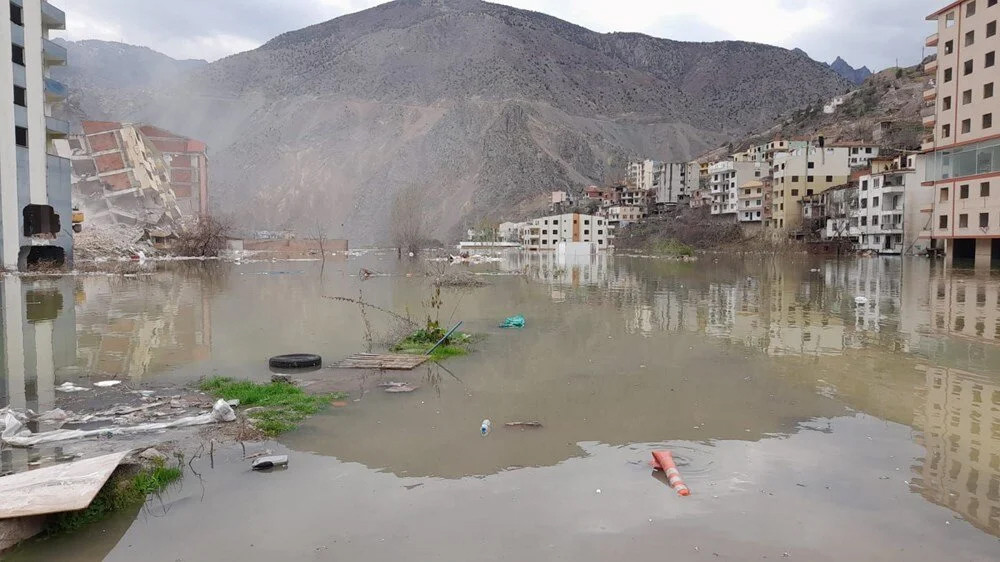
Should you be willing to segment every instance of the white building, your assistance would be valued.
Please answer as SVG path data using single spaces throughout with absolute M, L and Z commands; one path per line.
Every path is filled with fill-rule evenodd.
M 854 212 L 858 219 L 858 226 L 860 234 L 859 249 L 873 251 L 884 254 L 900 254 L 905 251 L 903 235 L 904 229 L 905 191 L 908 178 L 915 178 L 914 161 L 916 157 L 911 155 L 892 159 L 877 159 L 872 162 L 872 173 L 859 177 L 858 205 Z
M 66 49 L 49 40 L 49 30 L 65 29 L 65 13 L 43 0 L 13 0 L 0 3 L 0 13 L 4 22 L 0 27 L 0 71 L 4 78 L 0 93 L 0 264 L 7 269 L 22 269 L 39 262 L 64 262 L 72 259 L 72 210 L 69 160 L 56 156 L 52 140 L 66 137 L 69 131 L 68 123 L 52 118 L 53 105 L 64 101 L 67 94 L 65 86 L 49 77 L 49 67 L 66 64 Z
M 843 143 L 834 143 L 829 146 L 848 148 L 848 165 L 852 168 L 862 167 L 870 165 L 872 160 L 879 157 L 879 146 L 861 142 L 847 142 Z
M 575 243 L 591 243 L 595 249 L 600 250 L 609 248 L 613 237 L 610 231 L 611 227 L 606 218 L 591 215 L 579 214 L 563 214 L 537 218 L 521 226 L 520 233 L 522 243 L 525 249 L 530 251 L 549 250 L 557 250 L 560 242 Z
M 656 204 L 661 205 L 674 205 L 686 201 L 698 188 L 700 172 L 700 165 L 696 162 L 678 162 L 665 164 L 661 167 L 662 172 L 659 178 L 653 178 L 656 186 Z
M 765 210 L 765 203 L 768 199 L 765 189 L 764 183 L 757 179 L 754 179 L 743 184 L 738 187 L 738 218 L 739 222 L 750 223 L 761 223 L 763 220 L 763 214 Z
M 627 170 L 627 182 L 631 186 L 644 191 L 650 191 L 658 188 L 660 179 L 663 175 L 665 166 L 664 162 L 651 160 L 634 161 L 629 163 Z
M 499 225 L 498 230 L 498 237 L 500 242 L 520 242 L 520 235 L 522 228 L 528 224 L 522 222 L 518 223 L 512 222 L 504 222 Z
M 766 165 L 760 162 L 744 161 L 722 161 L 709 165 L 709 176 L 710 192 L 712 197 L 711 214 L 715 215 L 726 214 L 737 215 L 739 207 L 739 187 L 752 181 L 758 181 L 765 176 Z

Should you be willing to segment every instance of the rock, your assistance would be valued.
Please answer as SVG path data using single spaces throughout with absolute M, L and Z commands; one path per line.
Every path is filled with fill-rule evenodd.
M 265 470 L 275 468 L 286 468 L 288 463 L 288 457 L 285 455 L 279 455 L 275 456 L 265 456 L 257 458 L 252 462 L 251 467 L 254 470 Z
M 176 409 L 186 409 L 189 407 L 189 403 L 183 399 L 172 399 L 169 403 L 169 407 Z
M 139 454 L 139 458 L 144 460 L 151 461 L 167 461 L 167 456 L 161 452 L 154 448 L 148 448 Z
M 273 373 L 271 376 L 271 382 L 278 382 L 283 383 L 292 384 L 293 382 L 292 376 L 290 374 L 278 373 Z

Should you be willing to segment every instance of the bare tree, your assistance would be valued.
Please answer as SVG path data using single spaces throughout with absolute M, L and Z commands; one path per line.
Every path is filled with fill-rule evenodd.
M 321 255 L 321 259 L 325 262 L 326 255 L 325 246 L 328 236 L 328 229 L 326 223 L 320 219 L 316 219 L 313 226 L 312 234 L 316 241 Z
M 400 255 L 405 251 L 414 255 L 418 253 L 422 245 L 427 239 L 428 228 L 426 223 L 424 199 L 423 194 L 418 188 L 410 188 L 398 193 L 391 209 L 391 223 L 392 241 L 396 246 Z
M 215 216 L 201 216 L 197 222 L 186 226 L 178 235 L 174 248 L 174 253 L 181 256 L 200 257 L 214 257 L 219 255 L 226 247 L 232 231 L 232 223 L 228 218 Z

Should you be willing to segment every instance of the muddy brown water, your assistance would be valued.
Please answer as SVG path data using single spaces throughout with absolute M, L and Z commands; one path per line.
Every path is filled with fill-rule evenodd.
M 238 447 L 194 460 L 183 481 L 143 507 L 69 536 L 29 543 L 8 557 L 12 560 L 536 560 L 597 560 L 633 556 L 679 559 L 918 560 L 1000 560 L 1000 277 L 944 270 L 920 259 L 782 260 L 707 258 L 691 265 L 624 255 L 573 259 L 512 254 L 500 262 L 475 266 L 490 286 L 474 289 L 444 289 L 440 320 L 482 335 L 471 354 L 405 373 L 345 372 L 327 367 L 306 376 L 351 394 L 344 405 L 317 415 L 275 443 L 251 446 L 291 455 L 287 471 L 250 473 Z M 2 282 L 4 328 L 2 403 L 45 410 L 70 399 L 54 387 L 119 377 L 139 387 L 164 388 L 187 384 L 212 374 L 267 380 L 269 355 L 302 351 L 323 354 L 326 364 L 365 348 L 365 320 L 357 307 L 323 297 L 345 295 L 425 319 L 432 290 L 423 272 L 445 267 L 427 262 L 399 262 L 388 253 L 313 262 L 182 265 L 139 278 L 93 276 L 46 279 L 5 277 Z M 653 449 L 672 448 L 693 495 L 680 498 L 646 464 Z M 3 470 L 23 470 L 36 452 L 3 450 Z M 413 393 L 387 394 L 376 385 L 391 380 L 420 387 Z M 527 317 L 525 329 L 501 330 L 496 324 L 513 313 Z M 366 313 L 376 334 L 392 328 L 384 314 Z M 542 428 L 507 429 L 511 421 L 540 421 Z M 387 273 L 362 282 L 360 268 Z M 481 438 L 480 422 L 489 418 L 494 429 Z

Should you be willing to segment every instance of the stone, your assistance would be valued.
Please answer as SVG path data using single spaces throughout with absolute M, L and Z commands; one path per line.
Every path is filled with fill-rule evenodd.
M 167 461 L 167 456 L 161 452 L 154 448 L 148 448 L 139 454 L 139 458 L 144 460 L 151 461 Z
M 273 373 L 271 376 L 271 382 L 278 382 L 283 383 L 292 384 L 293 382 L 292 376 L 290 374 L 278 373 Z

